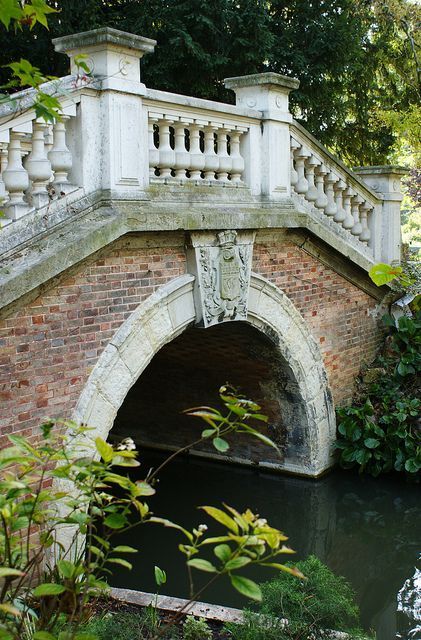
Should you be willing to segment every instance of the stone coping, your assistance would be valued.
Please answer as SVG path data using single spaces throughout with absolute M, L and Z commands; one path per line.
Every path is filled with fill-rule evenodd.
M 272 72 L 267 72 L 263 73 L 253 74 L 236 77 L 224 78 L 224 85 L 227 89 L 231 89 L 260 86 L 270 86 L 286 88 L 293 90 L 298 88 L 300 84 L 299 80 L 295 78 L 286 76 Z
M 102 27 L 102 28 L 56 38 L 52 40 L 56 51 L 62 53 L 99 45 L 113 45 L 135 51 L 146 53 L 152 53 L 157 42 L 155 40 L 122 31 L 109 27 Z
M 186 606 L 190 601 L 186 599 L 162 595 L 156 595 L 151 593 L 128 589 L 116 588 L 111 588 L 111 597 L 118 601 L 145 607 L 152 604 L 158 609 L 168 612 L 178 612 Z M 185 610 L 186 615 L 192 615 L 209 620 L 226 623 L 224 622 L 243 623 L 243 610 L 201 602 L 192 602 L 190 606 Z M 343 632 L 327 630 L 327 637 L 333 640 L 345 640 L 349 639 L 349 635 Z M 280 619 L 284 624 L 288 624 L 288 620 Z M 264 616 L 262 616 L 262 624 L 264 624 Z
M 396 175 L 406 175 L 410 172 L 410 168 L 398 165 L 376 165 L 374 166 L 365 166 L 353 167 L 351 170 L 359 175 L 389 175 L 391 174 Z
M 111 597 L 119 601 L 140 606 L 147 606 L 151 604 L 162 610 L 172 612 L 178 612 L 189 604 L 189 600 L 163 595 L 157 595 L 150 593 L 128 589 L 116 588 L 111 588 Z M 192 602 L 186 610 L 186 614 L 197 616 L 210 620 L 225 622 L 234 622 L 241 623 L 243 620 L 243 614 L 241 610 L 233 608 L 201 602 Z

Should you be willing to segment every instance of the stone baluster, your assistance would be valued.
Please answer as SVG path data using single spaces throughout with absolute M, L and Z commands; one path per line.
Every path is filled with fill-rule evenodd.
M 305 163 L 306 159 L 311 155 L 303 146 L 300 146 L 295 153 L 296 169 L 298 177 L 297 181 L 295 185 L 295 192 L 298 194 L 303 195 L 307 193 L 308 187 L 308 182 L 305 175 Z
M 343 206 L 343 192 L 346 188 L 345 182 L 341 179 L 334 185 L 335 199 L 337 209 L 336 213 L 334 217 L 334 221 L 338 223 L 342 223 L 346 217 L 346 212 Z
M 174 143 L 175 160 L 174 164 L 175 176 L 176 178 L 183 181 L 187 179 L 186 172 L 190 164 L 190 154 L 187 150 L 186 145 L 186 126 L 188 126 L 188 122 L 184 120 L 181 120 L 175 124 L 174 128 L 175 130 L 174 138 L 175 144 Z
M 171 174 L 175 161 L 175 154 L 170 144 L 170 126 L 175 121 L 165 118 L 159 119 L 159 146 L 158 150 L 159 154 L 159 163 L 160 177 L 164 179 L 172 178 Z
M 305 197 L 307 201 L 312 202 L 316 202 L 318 195 L 318 191 L 315 185 L 315 169 L 320 163 L 313 154 L 306 160 L 305 167 L 306 176 L 308 184 L 308 188 Z
M 347 187 L 343 194 L 343 206 L 346 214 L 344 219 L 342 222 L 342 226 L 346 229 L 351 229 L 354 224 L 354 219 L 351 212 L 351 199 L 354 195 L 353 190 L 349 187 Z
M 355 236 L 359 236 L 362 232 L 362 226 L 360 220 L 360 206 L 363 202 L 363 199 L 357 194 L 351 199 L 351 212 L 353 217 L 354 223 L 351 229 L 351 234 Z
M 228 182 L 228 176 L 232 169 L 232 163 L 231 158 L 228 153 L 228 147 L 227 149 L 228 140 L 227 135 L 228 137 L 229 130 L 225 128 L 219 128 L 217 135 L 217 143 L 218 151 L 217 153 L 219 162 L 218 171 L 218 180 L 221 182 Z
M 325 179 L 326 189 L 327 203 L 325 209 L 325 214 L 329 216 L 335 216 L 337 209 L 336 203 L 334 197 L 334 183 L 338 182 L 338 178 L 333 172 L 329 172 Z
M 230 138 L 230 155 L 232 164 L 231 175 L 231 180 L 233 184 L 241 182 L 242 175 L 244 170 L 244 160 L 240 153 L 240 137 L 243 132 L 238 129 L 231 131 Z
M 0 142 L 0 204 L 5 201 L 8 197 L 3 179 L 3 173 L 6 168 L 7 164 L 7 145 Z
M 328 199 L 325 193 L 324 188 L 324 181 L 328 171 L 327 167 L 323 163 L 318 166 L 316 172 L 315 177 L 317 192 L 317 198 L 315 202 L 315 206 L 320 209 L 324 210 L 328 203 Z
M 205 179 L 212 182 L 216 180 L 216 173 L 219 167 L 219 160 L 215 148 L 215 134 L 218 128 L 216 124 L 209 123 L 204 130 L 204 152 L 205 160 L 204 175 Z
M 155 142 L 154 127 L 158 122 L 158 117 L 149 116 L 148 124 L 149 164 L 149 178 L 152 179 L 156 176 L 156 172 L 159 162 L 159 149 L 155 146 Z
M 42 207 L 49 202 L 49 197 L 47 189 L 47 184 L 51 177 L 52 170 L 50 160 L 48 159 L 45 147 L 45 138 L 44 134 L 47 126 L 44 122 L 33 121 L 32 148 L 31 152 L 27 157 L 25 163 L 25 167 L 28 172 L 29 177 L 32 183 L 31 193 L 32 205 L 37 209 Z
M 360 207 L 360 218 L 361 222 L 362 230 L 359 237 L 360 241 L 368 245 L 371 235 L 368 223 L 368 216 L 369 212 L 371 212 L 373 208 L 368 202 L 364 201 Z
M 200 133 L 201 127 L 199 123 L 196 121 L 190 128 L 190 178 L 193 180 L 200 180 L 201 176 L 201 173 L 205 167 L 205 157 L 200 148 Z
M 290 160 L 291 164 L 290 173 L 290 179 L 292 190 L 295 190 L 295 186 L 298 180 L 298 174 L 295 168 L 294 155 L 299 148 L 300 148 L 300 144 L 292 137 L 290 139 Z
M 60 120 L 55 123 L 53 127 L 53 145 L 48 154 L 48 158 L 51 164 L 52 169 L 54 173 L 53 185 L 57 196 L 58 195 L 66 194 L 74 188 L 68 181 L 68 174 L 72 167 L 72 156 L 66 145 L 66 122 L 70 117 L 63 115 Z
M 25 135 L 24 133 L 13 131 L 10 132 L 10 141 L 8 147 L 8 160 L 6 168 L 3 172 L 3 180 L 9 195 L 9 199 L 4 208 L 7 218 L 11 220 L 16 220 L 29 212 L 32 209 L 24 199 L 24 193 L 29 186 L 29 176 L 22 163 L 22 153 L 21 142 Z
M 45 150 L 48 158 L 48 154 L 51 150 L 53 145 L 53 126 L 50 124 L 48 124 L 45 131 Z

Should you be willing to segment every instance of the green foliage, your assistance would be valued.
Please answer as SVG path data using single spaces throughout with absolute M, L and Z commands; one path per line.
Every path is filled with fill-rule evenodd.
M 129 437 L 114 447 L 98 436 L 93 441 L 90 428 L 70 422 L 48 421 L 40 427 L 41 434 L 36 444 L 21 436 L 9 435 L 11 446 L 0 451 L 0 639 L 16 640 L 38 633 L 38 640 L 83 640 L 80 628 L 93 601 L 108 590 L 106 578 L 115 565 L 131 570 L 132 566 L 126 556 L 136 552 L 131 546 L 113 544 L 114 535 L 144 523 L 154 523 L 176 529 L 184 538 L 179 548 L 185 557 L 189 576 L 192 599 L 197 599 L 207 586 L 222 575 L 227 575 L 234 587 L 248 598 L 260 599 L 260 589 L 254 582 L 239 573 L 248 565 L 257 564 L 301 575 L 298 571 L 273 561 L 280 555 L 293 552 L 283 544 L 286 536 L 249 510 L 241 513 L 226 504 L 223 509 L 209 506 L 201 507 L 206 514 L 223 526 L 221 536 L 206 537 L 207 526 L 202 524 L 191 531 L 151 512 L 147 500 L 156 490 L 157 474 L 179 451 L 172 455 L 157 469 L 149 471 L 145 479 L 134 482 L 121 471 L 138 465 L 134 443 Z M 248 420 L 267 421 L 254 402 L 238 396 L 230 389 L 222 386 L 220 393 L 227 410 L 226 416 L 208 406 L 188 411 L 204 420 L 212 433 L 202 435 L 198 442 L 230 433 L 248 433 L 269 443 L 268 439 L 248 424 Z M 212 574 L 208 582 L 195 593 L 192 576 L 193 569 Z M 147 619 L 153 639 L 160 623 L 156 607 L 150 606 Z M 166 582 L 166 573 L 155 566 L 156 581 L 159 587 Z M 218 561 L 195 556 L 207 552 Z M 180 611 L 171 624 L 181 619 L 185 611 Z M 47 552 L 52 561 L 50 565 L 43 562 Z M 56 635 L 59 622 L 63 630 Z M 61 542 L 64 535 L 67 541 L 66 547 Z
M 103 616 L 93 618 L 88 624 L 84 625 L 81 629 L 84 633 L 89 633 L 99 640 L 133 640 L 139 638 L 147 638 L 154 629 L 152 629 L 145 612 L 140 612 L 132 611 L 128 612 L 109 613 Z
M 189 614 L 183 624 L 183 640 L 212 640 L 212 632 L 203 618 L 196 618 Z
M 354 601 L 354 593 L 344 578 L 335 575 L 313 555 L 305 560 L 297 563 L 297 567 L 306 577 L 300 581 L 287 574 L 283 574 L 261 585 L 263 599 L 258 613 L 246 612 L 243 625 L 228 625 L 234 640 L 285 640 L 311 637 L 315 640 L 329 637 L 329 629 L 351 632 L 351 638 L 362 637 L 361 632 L 355 629 L 359 616 L 358 608 Z
M 413 318 L 401 317 L 396 328 L 393 318 L 389 316 L 384 316 L 384 322 L 389 331 L 383 352 L 374 363 L 374 368 L 368 370 L 360 385 L 359 397 L 354 405 L 338 409 L 339 424 L 338 428 L 339 434 L 337 444 L 340 454 L 341 465 L 346 468 L 358 466 L 361 472 L 365 471 L 375 476 L 393 470 L 414 475 L 419 474 L 421 467 L 421 437 L 419 421 L 420 408 L 419 377 L 421 366 L 421 314 L 419 311 Z
M 19 28 L 12 41 L 6 32 L 0 33 L 0 66 L 21 58 L 28 59 L 45 74 L 64 75 L 67 71 L 67 62 L 64 56 L 54 52 L 51 38 L 105 26 L 109 26 L 158 39 L 155 53 L 142 61 L 143 79 L 151 87 L 207 98 L 233 102 L 234 95 L 223 87 L 223 78 L 265 71 L 275 71 L 300 78 L 301 86 L 291 97 L 293 114 L 321 141 L 351 164 L 384 164 L 390 154 L 394 155 L 401 139 L 408 145 L 417 139 L 419 90 L 418 67 L 419 7 L 401 0 L 316 0 L 310 3 L 299 0 L 238 0 L 218 0 L 202 4 L 196 0 L 72 0 L 72 2 L 57 2 L 58 13 L 48 15 L 48 33 L 41 15 L 34 14 L 38 21 L 22 34 Z M 18 0 L 1 0 L 4 6 L 4 24 L 22 23 L 10 11 L 17 11 Z

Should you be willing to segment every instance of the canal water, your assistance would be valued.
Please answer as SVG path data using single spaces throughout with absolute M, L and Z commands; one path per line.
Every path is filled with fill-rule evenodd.
M 188 528 L 203 523 L 209 525 L 209 533 L 219 535 L 222 529 L 196 508 L 200 505 L 220 506 L 224 502 L 240 510 L 250 508 L 289 536 L 288 544 L 298 553 L 293 558 L 297 561 L 313 553 L 337 574 L 344 576 L 353 586 L 361 612 L 361 621 L 364 628 L 376 630 L 378 640 L 421 640 L 420 603 L 420 580 L 413 577 L 420 568 L 421 536 L 421 514 L 420 487 L 395 478 L 384 477 L 376 479 L 338 470 L 318 480 L 314 480 L 262 472 L 250 468 L 230 466 L 190 457 L 184 457 L 170 463 L 161 473 L 157 493 L 148 503 L 155 514 L 171 519 Z M 183 557 L 178 550 L 178 544 L 184 541 L 179 532 L 156 525 L 148 525 L 134 529 L 119 537 L 118 542 L 138 547 L 139 553 L 130 557 L 134 564 L 133 570 L 116 573 L 110 582 L 115 586 L 155 592 L 154 565 L 158 564 L 167 574 L 168 579 L 160 593 L 181 597 L 188 597 L 188 583 Z M 201 597 L 203 601 L 242 608 L 247 602 L 232 589 L 227 578 L 222 577 Z M 143 478 L 150 467 L 156 467 L 162 458 L 159 453 L 145 452 L 140 455 L 142 465 L 137 473 Z M 274 574 L 269 570 L 255 569 L 242 572 L 257 581 L 269 579 Z M 200 579 L 210 575 L 197 572 L 197 587 L 201 584 Z M 406 613 L 399 611 L 398 601 L 402 602 Z

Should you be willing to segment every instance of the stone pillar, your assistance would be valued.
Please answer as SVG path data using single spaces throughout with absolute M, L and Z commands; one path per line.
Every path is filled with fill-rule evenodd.
M 265 73 L 224 79 L 225 87 L 234 91 L 236 95 L 236 105 L 246 108 L 252 108 L 262 112 L 262 119 L 259 150 L 251 144 L 245 157 L 246 168 L 251 167 L 252 173 L 259 173 L 260 194 L 275 199 L 291 194 L 291 173 L 289 124 L 293 121 L 288 104 L 290 91 L 299 87 L 299 80 L 274 73 Z M 250 184 L 256 183 L 256 175 L 248 176 Z M 256 152 L 259 153 L 259 164 L 256 160 Z
M 385 263 L 399 263 L 401 259 L 401 232 L 400 205 L 403 198 L 400 186 L 400 179 L 409 172 L 406 168 L 395 166 L 367 166 L 352 169 L 383 201 L 381 210 L 373 212 L 372 224 L 370 229 L 374 248 L 375 259 Z
M 154 50 L 155 41 L 107 27 L 53 39 L 56 51 L 65 53 L 70 57 L 72 74 L 78 75 L 77 56 L 81 54 L 85 56 L 84 61 L 90 68 L 95 90 L 100 90 L 100 101 L 95 93 L 89 91 L 89 80 L 85 85 L 87 90 L 82 92 L 78 116 L 79 124 L 74 130 L 74 143 L 77 153 L 74 164 L 78 163 L 82 174 L 81 184 L 89 184 L 90 189 L 97 188 L 120 194 L 124 192 L 131 196 L 145 188 L 149 181 L 148 137 L 147 124 L 142 102 L 147 87 L 140 81 L 140 60 L 144 54 Z

